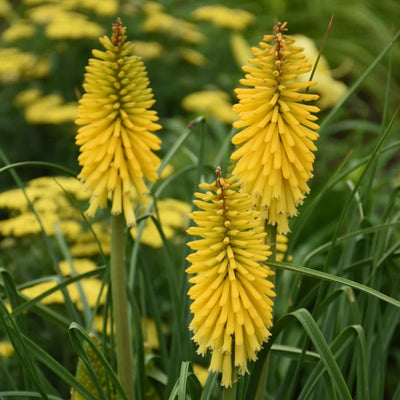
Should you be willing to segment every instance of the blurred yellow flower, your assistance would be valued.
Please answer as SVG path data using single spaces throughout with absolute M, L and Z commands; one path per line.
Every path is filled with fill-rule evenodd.
M 183 48 L 181 51 L 181 55 L 183 59 L 184 60 L 190 64 L 192 64 L 198 66 L 204 65 L 208 61 L 206 57 L 204 55 L 197 51 L 193 49 L 189 48 Z
M 155 350 L 159 349 L 159 341 L 155 321 L 151 318 L 142 318 L 141 322 L 141 326 L 144 339 L 144 345 L 145 349 Z M 100 333 L 104 331 L 104 320 L 103 315 L 97 314 L 94 318 L 93 323 L 93 327 L 96 331 Z M 110 326 L 110 319 L 108 319 L 106 324 L 105 331 L 109 335 L 111 331 Z M 167 326 L 163 324 L 162 326 L 162 330 L 165 331 L 167 330 Z
M 89 20 L 82 14 L 74 12 L 63 12 L 61 13 L 57 13 L 46 26 L 45 30 L 45 34 L 48 38 L 57 40 L 64 39 L 96 38 L 104 33 L 104 29 L 98 24 Z
M 331 72 L 329 65 L 325 58 L 321 56 L 318 62 L 313 78 L 317 83 L 313 88 L 314 92 L 318 93 L 320 97 L 317 103 L 320 108 L 326 108 L 335 106 L 346 94 L 348 90 L 346 85 L 342 82 L 334 79 Z M 298 34 L 292 36 L 297 45 L 304 47 L 304 54 L 312 65 L 314 65 L 317 59 L 319 52 L 314 43 L 313 40 L 303 35 Z M 309 80 L 310 74 L 306 74 L 299 76 L 298 80 L 304 82 Z
M 165 7 L 160 3 L 156 1 L 147 1 L 143 4 L 142 8 L 145 13 L 145 14 L 149 15 L 159 13 L 165 12 Z
M 42 191 L 41 193 L 47 193 L 48 196 L 49 193 L 54 193 L 54 195 L 61 195 L 65 198 L 65 192 L 68 194 L 73 195 L 73 197 L 79 200 L 84 201 L 88 200 L 89 195 L 82 184 L 78 179 L 71 177 L 60 176 L 52 177 L 46 177 L 33 178 L 29 183 L 29 187 Z M 61 201 L 60 199 L 57 201 Z
M 42 177 L 30 181 L 25 188 L 25 193 L 35 208 L 46 232 L 49 236 L 54 234 L 56 224 L 67 238 L 72 238 L 82 230 L 82 218 L 79 211 L 71 205 L 66 193 L 73 196 L 78 200 L 88 200 L 89 194 L 84 189 L 83 185 L 75 178 L 57 177 L 58 178 Z M 0 193 L 0 208 L 10 210 L 10 218 L 0 220 L 0 233 L 4 236 L 21 236 L 40 233 L 41 228 L 35 216 L 31 211 L 23 192 L 19 189 L 14 189 Z
M 276 260 L 279 261 L 283 261 L 288 247 L 287 243 L 288 243 L 288 237 L 282 234 L 278 234 L 277 236 L 276 245 Z M 289 261 L 290 260 L 291 256 L 288 256 Z
M 225 92 L 221 90 L 206 90 L 192 93 L 183 98 L 182 103 L 182 107 L 187 111 L 194 112 L 211 116 L 226 124 L 230 124 L 238 118 L 236 113 L 232 109 L 232 104 L 229 95 Z
M 97 268 L 97 264 L 95 262 L 88 258 L 76 258 L 71 261 L 73 262 L 72 267 L 69 261 L 65 260 L 63 260 L 59 262 L 59 266 L 60 270 L 63 275 L 63 276 L 72 275 L 74 271 L 79 275 L 93 270 Z
M 29 8 L 26 13 L 26 17 L 31 21 L 38 24 L 45 25 L 49 23 L 60 14 L 64 14 L 67 10 L 63 4 L 59 2 L 52 4 L 41 4 L 44 2 L 37 2 L 38 6 Z
M 103 315 L 97 314 L 96 314 L 93 320 L 93 329 L 97 332 L 101 333 L 104 332 L 108 335 L 110 335 L 111 331 L 111 321 L 108 317 L 107 322 L 107 323 L 105 326 Z
M 79 310 L 83 310 L 83 301 L 79 286 L 81 287 L 87 303 L 90 307 L 94 307 L 97 303 L 102 287 L 102 281 L 96 278 L 86 278 L 78 280 L 78 283 L 73 283 L 67 286 L 66 289 L 71 300 Z M 55 280 L 47 280 L 21 290 L 22 294 L 32 299 L 37 297 L 49 290 L 57 286 L 59 282 Z M 97 265 L 89 260 L 74 259 L 73 264 L 78 275 L 97 268 Z M 65 299 L 61 289 L 60 289 L 43 298 L 40 302 L 43 304 L 65 304 Z M 65 276 L 73 276 L 73 271 L 70 265 L 67 261 L 62 261 L 60 264 L 60 269 Z M 106 293 L 107 292 L 104 290 L 98 304 L 104 304 Z
M 157 201 L 157 215 L 161 224 L 164 234 L 167 239 L 171 239 L 179 229 L 184 229 L 187 225 L 187 215 L 190 211 L 190 205 L 182 201 L 170 198 Z M 151 247 L 158 248 L 163 247 L 163 242 L 159 234 L 157 229 L 152 220 L 148 218 L 140 239 L 141 243 L 145 244 Z M 129 231 L 134 239 L 137 235 L 137 227 L 132 227 Z
M 142 318 L 142 330 L 144 338 L 144 344 L 145 348 L 155 350 L 159 349 L 159 340 L 156 327 L 155 321 L 151 318 L 147 317 L 148 318 Z M 167 330 L 167 326 L 163 324 L 162 323 L 162 327 L 161 327 L 164 332 Z
M 174 38 L 182 40 L 192 44 L 198 44 L 204 42 L 206 38 L 199 30 L 197 26 L 186 21 L 175 17 L 166 13 L 164 8 L 161 4 L 154 2 L 147 2 L 143 7 L 146 17 L 142 25 L 143 31 L 151 33 L 162 33 Z
M 165 179 L 169 177 L 174 172 L 174 168 L 171 164 L 167 164 L 162 171 L 160 175 L 160 179 Z
M 12 7 L 9 2 L 8 0 L 0 0 L 0 17 L 7 20 L 13 13 Z
M 26 21 L 22 20 L 18 20 L 12 23 L 1 35 L 2 40 L 9 43 L 12 42 L 23 39 L 27 39 L 33 37 L 36 32 L 36 27 Z
M 200 210 L 189 214 L 196 225 L 187 230 L 188 234 L 201 237 L 201 239 L 189 242 L 188 246 L 195 251 L 186 258 L 191 265 L 185 272 L 195 275 L 188 280 L 192 285 L 187 293 L 193 301 L 190 307 L 193 317 L 189 327 L 194 333 L 193 339 L 198 346 L 198 353 L 205 354 L 209 348 L 212 352 L 210 370 L 222 372 L 221 385 L 227 387 L 232 385 L 232 378 L 235 374 L 234 366 L 239 374 L 248 373 L 247 362 L 256 359 L 256 354 L 270 335 L 269 329 L 272 324 L 272 299 L 275 295 L 272 282 L 266 279 L 274 273 L 263 263 L 271 253 L 265 242 L 264 220 L 254 208 L 254 204 L 249 194 L 238 191 L 240 184 L 235 177 L 224 179 L 219 176 L 212 184 L 205 183 L 198 186 L 207 193 L 196 193 L 194 203 Z
M 243 129 L 233 137 L 232 143 L 239 146 L 230 157 L 234 160 L 238 160 L 232 172 L 241 180 L 244 189 L 251 194 L 255 202 L 270 225 L 277 225 L 278 233 L 285 233 L 289 230 L 288 218 L 297 214 L 297 206 L 301 204 L 309 190 L 307 182 L 313 175 L 313 162 L 315 158 L 313 152 L 317 150 L 313 142 L 320 136 L 315 131 L 320 127 L 314 122 L 318 118 L 312 114 L 320 111 L 316 106 L 303 104 L 306 101 L 316 100 L 318 96 L 314 94 L 303 94 L 298 92 L 315 84 L 315 82 L 295 82 L 297 77 L 310 71 L 311 66 L 302 52 L 302 48 L 294 45 L 295 40 L 284 34 L 286 23 L 274 27 L 276 35 L 266 35 L 260 45 L 261 49 L 255 47 L 251 50 L 255 58 L 249 61 L 250 65 L 242 66 L 243 71 L 247 73 L 240 83 L 251 88 L 240 88 L 235 90 L 240 101 L 233 108 L 239 115 L 240 120 L 233 123 L 235 128 Z
M 47 291 L 57 286 L 58 282 L 54 280 L 48 280 L 50 281 L 45 281 L 23 289 L 22 288 L 21 293 L 31 299 L 33 299 L 41 295 Z M 58 290 L 43 298 L 40 302 L 43 304 L 64 304 L 65 299 L 61 291 L 62 290 Z
M 135 53 L 139 56 L 146 60 L 149 60 L 161 57 L 161 56 L 163 52 L 163 48 L 161 44 L 157 42 L 153 41 L 149 42 L 141 41 L 136 41 L 134 42 L 135 48 Z
M 89 200 L 90 195 L 81 182 L 75 178 L 58 176 L 60 177 L 42 177 L 29 181 L 25 188 L 26 194 L 32 203 L 48 236 L 53 236 L 57 227 L 68 242 L 70 254 L 74 257 L 87 257 L 97 255 L 102 251 L 105 255 L 110 255 L 110 228 L 106 219 L 91 223 L 91 231 L 87 226 L 82 217 L 79 209 L 72 204 L 76 202 L 85 202 Z M 41 233 L 41 228 L 35 216 L 31 211 L 21 189 L 11 189 L 0 194 L 0 209 L 6 210 L 10 217 L 0 220 L 0 234 L 6 238 L 1 242 L 1 246 L 12 247 L 17 244 L 8 239 Z M 161 222 L 167 239 L 174 237 L 178 231 L 186 229 L 187 224 L 187 215 L 190 210 L 190 204 L 174 199 L 162 199 L 157 202 L 157 214 Z M 163 243 L 152 221 L 148 219 L 142 233 L 141 242 L 146 245 L 156 248 L 162 247 Z M 131 228 L 131 235 L 136 239 L 136 228 Z M 165 175 L 171 173 L 172 166 L 165 169 Z M 80 271 L 82 261 L 75 267 Z M 136 198 L 132 196 L 132 202 Z
M 209 372 L 207 368 L 195 363 L 193 364 L 192 365 L 193 371 L 196 376 L 200 382 L 200 384 L 201 384 L 203 388 L 205 384 L 209 374 Z
M 111 16 L 109 17 L 115 16 L 118 12 L 119 7 L 118 0 L 61 0 L 62 4 L 69 9 L 77 9 L 81 8 L 92 11 L 98 15 L 105 16 Z
M 74 121 L 78 113 L 78 104 L 75 102 L 64 103 L 64 99 L 58 93 L 35 98 L 26 105 L 24 112 L 26 121 L 32 124 L 60 124 Z
M 215 26 L 229 29 L 237 31 L 242 31 L 244 30 L 255 21 L 255 16 L 251 13 L 245 10 L 239 9 L 233 9 L 221 4 L 215 4 L 213 5 L 203 6 L 196 9 L 191 14 L 194 19 L 200 21 L 207 21 L 211 22 Z
M 0 341 L 0 358 L 7 359 L 5 358 L 10 358 L 14 353 L 14 349 L 12 345 L 9 341 Z
M 237 65 L 240 67 L 247 64 L 252 57 L 251 48 L 246 40 L 241 33 L 233 32 L 230 36 L 230 46 L 232 54 Z
M 110 194 L 112 201 L 111 213 L 116 214 L 124 214 L 128 226 L 135 225 L 134 205 L 132 201 L 132 188 L 136 192 L 140 203 L 145 203 L 148 191 L 144 178 L 153 183 L 158 179 L 157 170 L 161 160 L 152 152 L 160 149 L 161 140 L 150 131 L 160 130 L 161 126 L 155 122 L 158 118 L 156 112 L 150 109 L 154 102 L 144 64 L 138 56 L 134 55 L 134 44 L 126 41 L 125 31 L 119 19 L 113 26 L 114 33 L 111 39 L 106 36 L 99 39 L 106 51 L 93 50 L 94 58 L 90 59 L 86 70 L 84 87 L 85 93 L 80 101 L 78 116 L 76 123 L 80 127 L 76 136 L 76 143 L 80 148 L 79 162 L 82 167 L 79 176 L 92 194 L 87 215 L 93 216 L 99 206 L 105 207 Z
M 14 101 L 14 105 L 18 107 L 22 107 L 32 102 L 40 97 L 42 93 L 41 90 L 34 88 L 30 88 L 19 92 L 17 96 L 15 97 Z
M 70 245 L 69 250 L 71 255 L 75 257 L 84 257 L 93 256 L 99 254 L 102 252 L 106 255 L 110 255 L 110 229 L 109 225 L 103 221 L 100 221 L 91 223 L 91 230 L 81 228 L 80 232 L 72 238 L 70 238 Z M 93 235 L 92 230 L 96 236 Z
M 61 4 L 64 1 L 62 0 L 22 0 L 22 2 L 23 4 L 28 6 L 41 5 L 45 3 L 45 4 L 50 3 L 55 3 L 57 2 Z
M 46 76 L 49 70 L 49 62 L 47 58 L 41 58 L 31 53 L 26 53 L 15 47 L 8 48 L 0 48 L 0 83 L 14 83 L 23 80 L 28 80 L 36 78 L 40 78 Z

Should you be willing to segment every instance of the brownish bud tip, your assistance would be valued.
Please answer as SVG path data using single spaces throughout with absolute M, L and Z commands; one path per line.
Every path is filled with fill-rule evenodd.
M 276 26 L 273 27 L 273 29 L 276 33 L 280 33 L 289 30 L 285 27 L 287 26 L 287 22 L 281 23 L 282 22 L 277 22 Z
M 115 24 L 112 25 L 112 29 L 114 33 L 112 35 L 111 40 L 114 46 L 120 48 L 123 44 L 125 41 L 127 37 L 125 34 L 126 30 L 126 27 L 123 27 L 122 24 L 121 19 L 118 17 Z

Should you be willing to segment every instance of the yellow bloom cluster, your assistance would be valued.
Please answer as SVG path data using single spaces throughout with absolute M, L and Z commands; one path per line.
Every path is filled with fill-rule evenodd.
M 99 294 L 101 293 L 102 281 L 94 277 L 92 278 L 80 279 L 79 284 L 83 291 L 83 293 L 87 302 L 90 307 L 94 307 L 97 303 Z M 71 276 L 75 272 L 79 275 L 97 268 L 97 265 L 92 261 L 88 259 L 73 259 L 73 267 L 65 260 L 61 262 L 59 266 L 61 271 L 64 276 Z M 54 280 L 48 280 L 23 289 L 22 288 L 21 293 L 32 299 L 57 286 L 58 282 Z M 81 293 L 79 289 L 78 283 L 74 283 L 66 287 L 71 300 L 76 305 L 79 310 L 83 310 L 83 301 Z M 60 289 L 40 300 L 42 304 L 64 304 L 65 300 L 64 296 Z M 104 304 L 106 293 L 106 291 L 103 291 L 102 296 L 99 300 L 99 304 Z
M 39 0 L 23 0 L 23 3 L 28 6 L 30 11 L 34 11 L 36 16 L 42 14 L 43 15 L 48 14 L 48 10 L 54 10 L 54 12 L 59 12 L 80 9 L 86 10 L 103 16 L 114 16 L 118 11 L 118 0 L 100 0 L 102 1 L 94 0 L 53 0 L 49 1 Z
M 80 222 L 81 218 L 78 210 L 73 208 L 66 194 L 71 195 L 80 200 L 87 199 L 88 195 L 81 183 L 75 179 L 62 177 L 52 178 L 43 177 L 31 180 L 25 189 L 26 195 L 33 205 L 40 219 L 45 230 L 48 235 L 53 235 L 56 224 L 67 238 L 71 238 L 78 234 L 82 228 Z M 41 228 L 34 214 L 31 212 L 24 194 L 20 189 L 14 189 L 0 193 L 0 208 L 10 210 L 12 213 L 10 217 L 0 221 L 0 233 L 4 236 L 16 236 L 16 237 L 39 233 Z
M 190 211 L 190 205 L 185 202 L 170 198 L 157 201 L 157 215 L 162 226 L 164 234 L 166 238 L 173 238 L 178 230 L 183 230 L 183 228 L 187 226 L 187 216 Z M 140 241 L 142 243 L 155 248 L 163 248 L 163 242 L 155 225 L 152 220 L 147 219 L 146 224 L 141 236 Z M 136 239 L 137 235 L 137 228 L 133 226 L 130 230 L 131 236 Z
M 59 124 L 67 122 L 71 122 L 76 119 L 78 110 L 78 104 L 75 102 L 71 102 L 65 103 L 63 98 L 58 94 L 54 94 L 42 96 L 41 90 L 36 89 L 27 89 L 19 93 L 14 100 L 15 105 L 22 107 L 24 107 L 24 113 L 26 121 L 32 124 Z
M 181 58 L 190 64 L 197 66 L 201 66 L 207 63 L 207 58 L 201 53 L 193 49 L 189 48 L 185 48 L 181 49 Z
M 207 114 L 207 116 L 211 116 L 219 120 L 224 123 L 230 124 L 236 120 L 237 120 L 237 114 L 232 109 L 232 105 L 228 94 L 221 90 L 203 90 L 205 91 L 194 92 L 186 96 L 182 101 L 182 107 L 188 111 Z
M 0 341 L 0 357 L 4 359 L 11 357 L 14 353 L 14 349 L 10 341 Z
M 188 246 L 195 251 L 186 258 L 192 265 L 185 271 L 189 274 L 196 274 L 188 281 L 193 284 L 187 293 L 193 301 L 190 308 L 194 316 L 189 327 L 194 333 L 193 340 L 199 345 L 198 352 L 203 355 L 209 348 L 212 352 L 210 370 L 222 372 L 221 384 L 226 387 L 231 386 L 235 367 L 240 375 L 248 372 L 247 365 L 248 360 L 255 360 L 263 342 L 267 340 L 270 334 L 269 329 L 272 323 L 272 299 L 275 295 L 272 282 L 266 278 L 274 274 L 268 266 L 261 264 L 270 255 L 269 248 L 265 243 L 264 221 L 253 207 L 252 199 L 249 194 L 237 191 L 241 184 L 233 177 L 225 180 L 219 176 L 212 184 L 202 184 L 198 186 L 207 193 L 194 193 L 197 198 L 194 202 L 201 211 L 195 211 L 190 215 L 197 226 L 190 227 L 187 232 L 201 237 L 201 239 L 189 242 Z
M 28 22 L 22 19 L 15 22 L 1 34 L 1 38 L 4 42 L 8 42 L 8 43 L 23 39 L 27 39 L 33 37 L 36 32 L 36 27 Z
M 92 193 L 88 215 L 93 216 L 99 206 L 105 206 L 110 194 L 112 198 L 111 213 L 116 214 L 124 213 L 127 224 L 131 226 L 135 224 L 134 206 L 132 200 L 132 187 L 136 190 L 140 202 L 144 203 L 148 191 L 144 178 L 153 183 L 158 178 L 157 171 L 160 160 L 151 150 L 159 150 L 161 141 L 157 136 L 150 132 L 160 129 L 160 125 L 155 123 L 158 119 L 155 111 L 149 109 L 154 103 L 153 97 L 144 64 L 138 56 L 134 55 L 134 45 L 130 42 L 126 42 L 125 29 L 119 19 L 113 26 L 114 33 L 111 39 L 105 36 L 100 39 L 101 44 L 105 47 L 106 51 L 93 50 L 94 58 L 90 59 L 83 87 L 86 92 L 80 101 L 76 124 L 80 126 L 76 138 L 76 143 L 80 148 L 79 162 L 82 167 L 79 177 L 84 181 L 85 185 Z
M 20 80 L 28 80 L 36 78 L 40 78 L 46 76 L 50 68 L 48 59 L 44 57 L 39 57 L 31 53 L 24 52 L 15 47 L 8 48 L 0 48 L 0 83 L 14 83 Z
M 210 21 L 214 25 L 218 27 L 226 28 L 231 29 L 237 31 L 242 31 L 244 30 L 255 21 L 255 16 L 251 13 L 245 10 L 239 9 L 234 9 L 218 4 L 213 4 L 215 5 L 202 6 L 193 11 L 192 16 L 195 19 L 201 21 Z
M 65 6 L 67 8 L 75 9 L 79 8 L 83 8 L 87 10 L 92 11 L 97 14 L 103 16 L 113 16 L 118 13 L 119 5 L 119 0 L 100 0 L 102 1 L 94 0 L 62 0 L 62 2 Z
M 74 178 L 66 177 L 41 177 L 30 181 L 25 188 L 25 193 L 34 206 L 47 235 L 54 236 L 56 226 L 61 231 L 68 243 L 70 254 L 75 257 L 83 257 L 94 256 L 100 253 L 100 249 L 106 255 L 110 254 L 110 228 L 106 219 L 91 223 L 91 230 L 88 229 L 86 224 L 83 220 L 79 209 L 72 205 L 77 202 L 88 202 L 90 195 L 80 181 Z M 0 220 L 0 234 L 7 238 L 0 242 L 0 247 L 9 247 L 15 245 L 15 241 L 11 238 L 39 234 L 41 228 L 35 216 L 31 211 L 21 189 L 11 189 L 0 194 L 0 209 L 9 211 L 10 217 Z M 168 240 L 175 237 L 177 232 L 184 229 L 187 225 L 187 215 L 190 210 L 190 205 L 184 202 L 170 198 L 157 201 L 157 213 L 165 235 Z M 142 232 L 141 243 L 158 249 L 164 245 L 152 220 L 148 219 Z M 136 238 L 137 232 L 134 226 L 130 231 L 132 237 Z
M 251 49 L 248 43 L 242 34 L 237 32 L 233 32 L 230 37 L 230 44 L 231 52 L 235 61 L 237 65 L 241 67 L 246 64 L 248 64 L 249 59 L 252 57 Z
M 118 10 L 118 4 L 117 0 L 104 0 L 100 1 L 92 0 L 61 0 L 55 1 L 31 0 L 23 1 L 25 7 L 22 18 L 18 19 L 17 13 L 13 16 L 9 15 L 9 20 L 13 23 L 4 32 L 2 37 L 5 41 L 12 42 L 16 40 L 33 37 L 37 29 L 37 25 L 43 25 L 45 34 L 48 38 L 56 40 L 65 39 L 96 38 L 103 33 L 103 28 L 97 23 L 90 20 L 83 12 L 93 12 L 99 15 L 106 16 L 114 15 Z
M 143 30 L 150 33 L 159 32 L 165 34 L 174 38 L 179 39 L 192 44 L 198 44 L 205 41 L 205 37 L 199 30 L 197 26 L 186 21 L 175 17 L 167 13 L 162 5 L 155 2 L 151 1 L 144 4 L 143 9 L 146 15 L 146 18 L 142 26 Z
M 320 127 L 314 122 L 318 118 L 312 114 L 319 111 L 318 107 L 301 103 L 317 99 L 318 95 L 298 92 L 315 84 L 313 81 L 303 82 L 294 82 L 299 75 L 309 72 L 312 67 L 302 53 L 303 48 L 295 46 L 293 38 L 284 34 L 286 23 L 275 26 L 276 34 L 266 35 L 259 48 L 253 47 L 252 52 L 255 58 L 242 68 L 246 73 L 245 78 L 240 80 L 241 84 L 250 88 L 239 88 L 235 90 L 240 102 L 233 107 L 239 115 L 240 120 L 235 122 L 233 126 L 242 130 L 233 137 L 232 143 L 239 146 L 230 158 L 237 161 L 233 173 L 242 181 L 244 189 L 251 193 L 255 202 L 263 212 L 269 224 L 277 226 L 280 233 L 288 232 L 288 218 L 297 214 L 297 206 L 302 203 L 309 190 L 307 182 L 312 176 L 314 156 L 313 151 L 318 150 L 313 142 L 320 136 L 314 131 Z
M 163 48 L 161 44 L 155 41 L 134 41 L 135 49 L 136 54 L 146 60 L 149 60 L 159 58 L 163 53 Z
M 46 36 L 50 39 L 57 40 L 67 39 L 96 38 L 104 33 L 104 29 L 98 24 L 89 20 L 85 15 L 76 12 L 68 11 L 64 11 L 64 12 L 56 14 L 46 26 L 45 31 Z
M 8 0 L 0 0 L 0 17 L 4 19 L 5 19 L 9 18 L 12 13 L 12 8 Z
M 313 89 L 313 91 L 317 92 L 320 97 L 317 103 L 321 109 L 335 106 L 346 94 L 348 90 L 346 85 L 342 81 L 336 80 L 333 77 L 327 61 L 323 56 L 320 56 L 313 78 L 317 83 Z M 311 38 L 299 34 L 291 36 L 296 40 L 297 45 L 304 47 L 304 53 L 311 64 L 314 64 L 318 58 L 319 52 Z M 299 76 L 299 81 L 307 81 L 309 78 L 308 74 L 306 74 Z

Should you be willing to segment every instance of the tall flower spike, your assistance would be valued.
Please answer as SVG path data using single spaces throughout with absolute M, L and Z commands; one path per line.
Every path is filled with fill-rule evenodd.
M 185 272 L 195 275 L 188 280 L 192 285 L 187 293 L 193 301 L 190 308 L 193 315 L 190 328 L 194 333 L 193 339 L 198 345 L 198 353 L 205 354 L 208 348 L 212 353 L 210 370 L 222 372 L 221 386 L 231 386 L 235 366 L 239 375 L 248 372 L 247 365 L 248 360 L 255 360 L 263 342 L 267 340 L 270 334 L 269 329 L 272 323 L 273 291 L 273 283 L 266 278 L 274 274 L 269 267 L 260 263 L 266 260 L 270 254 L 269 247 L 264 242 L 266 234 L 260 213 L 256 211 L 250 195 L 239 191 L 240 184 L 235 177 L 223 180 L 218 169 L 218 178 L 211 184 L 204 183 L 198 186 L 208 193 L 194 193 L 197 198 L 193 203 L 201 210 L 193 212 L 190 216 L 197 226 L 190 227 L 187 232 L 201 237 L 201 239 L 189 242 L 188 246 L 195 251 L 186 258 L 192 264 Z
M 79 103 L 78 117 L 75 123 L 80 126 L 76 138 L 76 143 L 80 148 L 79 163 L 82 167 L 79 177 L 84 181 L 85 185 L 92 193 L 87 214 L 92 217 L 99 206 L 106 206 L 108 198 L 112 198 L 112 214 L 124 213 L 127 225 L 133 225 L 135 221 L 133 200 L 134 188 L 141 203 L 145 202 L 147 190 L 144 178 L 153 183 L 158 178 L 157 169 L 161 160 L 151 151 L 160 149 L 161 140 L 151 132 L 162 128 L 159 124 L 155 123 L 158 119 L 156 112 L 149 109 L 155 102 L 150 88 L 146 70 L 141 58 L 133 54 L 135 46 L 130 42 L 126 42 L 125 28 L 119 18 L 113 26 L 113 34 L 111 38 L 105 36 L 99 39 L 106 51 L 93 50 L 92 54 L 96 58 L 91 58 L 86 69 L 84 87 L 85 93 Z
M 318 107 L 301 103 L 305 101 L 317 100 L 318 95 L 298 92 L 313 86 L 316 82 L 295 82 L 297 76 L 311 71 L 311 66 L 302 52 L 303 48 L 294 45 L 294 40 L 283 33 L 287 30 L 286 23 L 274 26 L 275 34 L 265 36 L 259 44 L 261 48 L 251 48 L 255 58 L 249 61 L 250 65 L 242 66 L 243 71 L 247 73 L 240 83 L 251 88 L 239 88 L 235 90 L 240 102 L 232 107 L 238 114 L 240 119 L 234 123 L 234 127 L 243 129 L 233 137 L 232 143 L 241 146 L 232 154 L 231 158 L 238 161 L 233 172 L 242 182 L 244 189 L 251 194 L 270 225 L 277 225 L 279 234 L 288 232 L 288 218 L 297 214 L 297 206 L 301 204 L 309 190 L 307 182 L 312 176 L 314 156 L 313 151 L 318 150 L 313 142 L 320 136 L 314 131 L 320 127 L 314 122 L 318 118 L 312 114 L 319 111 Z

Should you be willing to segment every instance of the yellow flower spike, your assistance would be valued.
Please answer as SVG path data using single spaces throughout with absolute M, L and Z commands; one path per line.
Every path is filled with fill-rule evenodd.
M 139 203 L 145 203 L 148 190 L 144 179 L 154 183 L 158 178 L 157 169 L 161 160 L 151 151 L 160 149 L 161 140 L 151 132 L 162 128 L 157 122 L 158 117 L 155 111 L 149 109 L 154 103 L 152 92 L 150 88 L 146 70 L 141 58 L 133 54 L 135 45 L 126 40 L 125 29 L 119 17 L 114 25 L 111 39 L 106 36 L 99 39 L 106 51 L 92 50 L 94 58 L 90 59 L 86 70 L 84 87 L 85 93 L 79 102 L 78 117 L 75 123 L 80 126 L 76 138 L 76 143 L 80 148 L 79 162 L 82 167 L 79 177 L 92 194 L 87 214 L 93 217 L 98 207 L 106 207 L 107 201 L 111 196 L 111 213 L 116 214 L 124 213 L 128 227 L 135 224 L 133 197 L 136 191 Z
M 203 354 L 210 348 L 212 354 L 210 370 L 222 372 L 221 384 L 226 387 L 232 386 L 232 376 L 237 373 L 242 374 L 247 373 L 247 361 L 256 359 L 256 354 L 270 335 L 269 329 L 272 323 L 272 299 L 275 295 L 272 282 L 267 278 L 274 274 L 267 265 L 260 264 L 270 255 L 269 246 L 265 244 L 264 221 L 259 212 L 255 210 L 251 197 L 248 193 L 240 192 L 240 184 L 235 176 L 225 179 L 220 176 L 220 169 L 217 169 L 217 179 L 211 184 L 202 184 L 198 186 L 207 193 L 195 193 L 196 198 L 195 203 L 200 210 L 189 214 L 195 224 L 187 230 L 188 234 L 200 236 L 201 239 L 189 242 L 188 246 L 195 251 L 186 258 L 192 265 L 185 271 L 193 276 L 188 280 L 192 285 L 187 294 L 192 298 L 191 310 L 193 317 L 190 328 L 194 333 L 193 339 L 198 345 L 198 353 Z
M 286 233 L 289 229 L 287 219 L 297 214 L 297 208 L 302 202 L 309 190 L 307 182 L 313 175 L 313 162 L 315 157 L 313 153 L 317 149 L 313 142 L 320 136 L 315 131 L 320 127 L 314 122 L 318 118 L 311 114 L 319 111 L 318 107 L 302 103 L 318 99 L 318 95 L 299 92 L 316 84 L 312 81 L 304 82 L 294 82 L 300 75 L 311 71 L 311 66 L 302 52 L 303 48 L 296 46 L 293 39 L 285 34 L 286 23 L 274 26 L 275 35 L 266 35 L 258 48 L 252 48 L 254 59 L 249 60 L 249 64 L 242 67 L 246 75 L 239 83 L 248 87 L 235 89 L 239 102 L 232 109 L 238 113 L 240 119 L 233 124 L 235 128 L 244 128 L 232 138 L 232 143 L 239 146 L 230 158 L 238 160 L 233 172 L 242 182 L 244 190 L 251 193 L 254 201 L 270 225 L 277 225 L 278 233 Z

